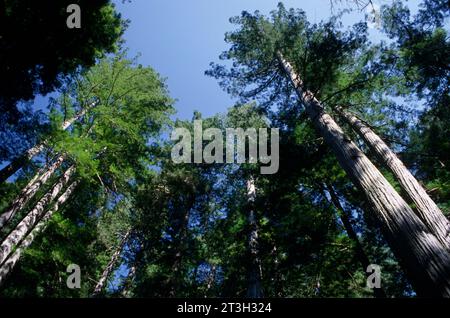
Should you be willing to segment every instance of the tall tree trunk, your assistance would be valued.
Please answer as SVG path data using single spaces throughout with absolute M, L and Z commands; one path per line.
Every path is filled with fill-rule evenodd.
M 135 251 L 134 252 L 134 258 L 130 265 L 132 265 L 131 266 L 126 278 L 124 279 L 123 286 L 121 292 L 121 296 L 125 298 L 128 298 L 132 296 L 132 292 L 131 289 L 133 285 L 133 281 L 135 280 L 137 269 L 142 262 L 142 259 L 144 251 L 144 243 L 141 242 L 139 245 L 139 249 Z
M 39 144 L 27 150 L 25 154 L 12 160 L 10 163 L 0 170 L 0 183 L 2 183 L 7 180 L 7 179 L 18 171 L 24 165 L 36 155 L 41 152 L 44 148 L 44 144 Z
M 334 189 L 331 185 L 327 185 L 326 187 L 330 195 L 332 203 L 335 207 L 339 214 L 343 224 L 348 236 L 355 245 L 355 250 L 357 259 L 361 263 L 363 271 L 367 276 L 371 276 L 366 271 L 368 267 L 371 263 L 362 246 L 355 231 L 354 230 L 350 220 L 350 216 L 348 212 L 343 208 L 340 202 L 339 198 Z M 373 290 L 375 297 L 380 298 L 386 298 L 386 295 L 382 287 L 380 288 L 374 288 Z
M 69 180 L 76 168 L 73 166 L 69 168 L 52 188 L 52 189 L 43 196 L 35 206 L 3 241 L 0 246 L 0 265 L 4 262 L 15 246 L 25 237 L 27 233 L 31 231 L 39 220 L 45 215 L 45 207 L 55 199 Z
M 252 298 L 259 298 L 263 297 L 262 282 L 261 284 L 262 274 L 262 268 L 260 259 L 258 254 L 258 227 L 254 211 L 253 204 L 255 200 L 256 196 L 256 190 L 254 180 L 255 179 L 251 178 L 247 181 L 247 192 L 249 207 L 248 223 L 250 228 L 249 240 L 248 244 L 251 258 L 251 262 L 249 272 L 249 283 L 247 293 L 247 297 Z
M 48 222 L 51 218 L 58 210 L 60 206 L 64 204 L 73 192 L 79 182 L 73 182 L 66 190 L 58 199 L 54 206 L 46 213 L 38 223 L 31 231 L 19 244 L 12 254 L 0 265 L 0 287 L 11 272 L 19 260 L 24 250 L 30 246 L 37 235 L 43 232 L 48 224 Z
M 101 293 L 104 288 L 108 278 L 112 272 L 120 255 L 122 252 L 123 248 L 127 241 L 131 233 L 131 229 L 130 231 L 129 229 L 122 239 L 119 245 L 113 254 L 110 260 L 104 270 L 99 280 L 96 285 L 94 290 L 92 294 L 93 297 L 97 296 Z
M 171 270 L 172 270 L 172 274 L 170 276 L 167 281 L 170 287 L 169 293 L 169 297 L 177 297 L 177 290 L 179 289 L 183 258 L 184 255 L 185 245 L 188 235 L 188 226 L 189 222 L 190 212 L 193 207 L 195 203 L 195 196 L 192 196 L 188 201 L 188 203 L 179 208 L 183 210 L 178 221 L 180 225 L 174 234 L 175 236 L 175 240 L 174 244 L 175 248 L 174 253 L 175 251 L 174 259 Z
M 283 276 L 281 272 L 280 271 L 280 261 L 278 255 L 278 251 L 277 246 L 275 242 L 273 242 L 273 247 L 271 253 L 272 258 L 273 256 L 274 266 L 274 276 L 273 278 L 276 297 L 282 298 L 284 294 L 283 285 Z
M 445 248 L 401 197 L 366 156 L 349 138 L 326 111 L 310 91 L 303 91 L 303 83 L 292 67 L 279 52 L 278 60 L 283 70 L 291 81 L 308 115 L 319 132 L 336 155 L 338 161 L 355 185 L 363 191 L 367 198 L 377 219 L 381 225 L 387 239 L 393 251 L 401 263 L 419 295 L 426 296 L 443 296 L 450 297 L 450 257 Z
M 351 113 L 341 107 L 337 107 L 336 109 L 342 118 L 349 123 L 352 128 L 360 135 L 371 150 L 375 152 L 384 165 L 390 169 L 398 181 L 401 187 L 415 205 L 418 215 L 425 224 L 436 237 L 450 250 L 450 223 L 436 204 L 429 196 L 425 190 L 397 156 L 381 138 L 367 125 L 361 120 Z
M 210 268 L 210 272 L 208 276 L 207 284 L 205 293 L 204 297 L 207 298 L 209 294 L 209 292 L 212 288 L 214 285 L 216 278 L 216 265 L 214 264 L 212 264 Z
M 60 166 L 63 162 L 66 156 L 60 155 L 49 168 L 45 167 L 40 170 L 30 181 L 17 198 L 13 202 L 9 208 L 0 216 L 0 229 L 4 227 L 14 216 L 16 212 L 21 210 L 29 201 L 36 193 L 42 185 L 46 183 L 50 177 Z
M 132 285 L 134 278 L 136 274 L 136 264 L 132 264 L 134 265 L 131 267 L 129 272 L 125 280 L 124 285 L 124 286 L 121 292 L 121 296 L 125 298 L 129 298 L 131 294 L 130 289 Z
M 20 169 L 35 156 L 41 152 L 45 148 L 46 141 L 38 144 L 29 149 L 22 155 L 14 159 L 6 166 L 0 170 L 0 183 L 5 181 L 14 174 Z M 96 106 L 98 102 L 96 102 L 85 108 L 78 113 L 73 117 L 63 122 L 60 129 L 65 130 L 70 127 L 73 123 L 82 117 L 86 114 L 88 110 Z

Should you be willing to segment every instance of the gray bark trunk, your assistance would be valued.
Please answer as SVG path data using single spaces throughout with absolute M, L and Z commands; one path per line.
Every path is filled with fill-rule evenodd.
M 76 187 L 78 183 L 74 182 L 68 187 L 64 193 L 60 196 L 55 204 L 42 218 L 39 222 L 23 240 L 19 244 L 15 250 L 0 266 L 0 286 L 2 285 L 7 277 L 11 272 L 19 260 L 24 250 L 30 246 L 37 235 L 43 232 L 52 216 L 57 212 L 60 206 L 64 204 L 73 192 Z
M 69 180 L 75 170 L 75 166 L 71 166 L 64 174 L 52 188 L 52 189 L 43 196 L 35 206 L 3 241 L 0 246 L 0 265 L 4 262 L 13 249 L 19 242 L 23 240 L 26 235 L 45 214 L 45 207 L 55 199 Z
M 44 148 L 44 144 L 40 144 L 31 148 L 23 155 L 12 160 L 10 163 L 0 170 L 0 183 L 4 182 L 5 181 L 11 176 L 17 172 L 24 165 L 36 155 L 41 152 Z
M 131 297 L 132 294 L 131 293 L 130 289 L 132 285 L 134 278 L 136 274 L 136 265 L 133 265 L 130 269 L 130 270 L 125 280 L 123 290 L 122 288 L 121 295 L 122 297 L 127 298 Z
M 216 278 L 216 265 L 211 265 L 210 272 L 208 277 L 206 289 L 204 297 L 207 298 L 209 294 L 209 292 L 212 288 L 214 285 Z
M 411 201 L 414 202 L 418 215 L 425 224 L 436 237 L 450 250 L 450 223 L 439 208 L 416 179 L 404 165 L 402 161 L 397 156 L 381 138 L 369 127 L 361 120 L 351 113 L 338 106 L 337 110 L 340 115 L 361 137 L 370 148 L 375 153 L 388 169 L 392 172 L 402 188 L 408 196 Z
M 280 271 L 280 261 L 278 255 L 278 250 L 276 245 L 274 241 L 273 243 L 273 247 L 271 253 L 272 258 L 273 256 L 274 266 L 274 270 L 275 274 L 273 279 L 275 283 L 275 289 L 277 297 L 281 298 L 284 297 L 283 279 L 283 275 Z
M 110 260 L 104 270 L 99 280 L 96 285 L 92 294 L 93 297 L 97 296 L 101 293 L 104 288 L 108 278 L 112 272 L 121 253 L 131 233 L 131 230 L 129 230 L 122 239 L 119 245 L 113 254 Z
M 185 245 L 188 237 L 188 227 L 190 215 L 190 212 L 193 207 L 195 203 L 195 196 L 191 196 L 188 202 L 184 207 L 180 207 L 183 211 L 178 221 L 180 225 L 178 229 L 174 232 L 174 260 L 172 266 L 172 274 L 166 281 L 170 289 L 168 293 L 169 297 L 176 297 L 180 287 L 183 277 L 182 268 L 184 255 L 186 247 Z
M 24 154 L 19 157 L 14 159 L 6 166 L 0 170 L 0 183 L 4 182 L 11 176 L 17 172 L 25 164 L 42 151 L 45 147 L 46 141 L 45 141 L 38 144 L 27 150 Z M 76 121 L 85 115 L 89 109 L 95 107 L 98 103 L 94 103 L 82 110 L 73 117 L 63 122 L 61 126 L 62 131 L 68 128 Z
M 441 296 L 450 297 L 450 256 L 445 248 L 401 197 L 366 156 L 345 134 L 333 119 L 324 109 L 317 99 L 308 91 L 303 91 L 303 83 L 292 67 L 284 58 L 281 53 L 278 53 L 278 60 L 284 72 L 288 76 L 305 108 L 306 113 L 312 121 L 317 130 L 323 137 L 335 154 L 339 163 L 356 186 L 362 190 L 366 196 L 378 221 L 381 225 L 393 251 L 401 263 L 418 294 L 424 296 Z
M 258 228 L 253 208 L 253 204 L 255 200 L 256 196 L 256 190 L 254 181 L 251 177 L 247 182 L 247 195 L 250 208 L 248 218 L 249 228 L 250 226 L 249 242 L 248 244 L 251 257 L 251 261 L 249 273 L 249 284 L 247 292 L 247 297 L 252 298 L 259 298 L 263 297 L 263 292 L 261 280 L 262 278 L 262 268 L 260 259 L 258 254 Z
M 36 193 L 42 185 L 46 183 L 50 177 L 60 166 L 64 160 L 66 156 L 60 155 L 56 160 L 49 168 L 46 167 L 42 169 L 32 179 L 22 191 L 19 196 L 15 199 L 11 205 L 0 217 L 0 229 L 4 227 L 14 216 L 15 214 L 23 208 Z

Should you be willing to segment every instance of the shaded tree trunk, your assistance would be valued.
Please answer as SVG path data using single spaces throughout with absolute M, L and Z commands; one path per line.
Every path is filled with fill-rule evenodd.
M 125 298 L 128 298 L 132 296 L 132 292 L 131 289 L 133 285 L 133 281 L 135 280 L 137 269 L 140 265 L 138 264 L 142 264 L 142 261 L 144 245 L 145 244 L 141 243 L 139 244 L 139 248 L 138 250 L 134 252 L 134 258 L 131 264 L 131 267 L 123 283 L 121 292 L 121 296 Z
M 110 260 L 104 270 L 99 280 L 96 285 L 92 294 L 93 297 L 97 296 L 101 293 L 104 288 L 108 278 L 112 272 L 116 264 L 119 257 L 122 252 L 123 248 L 127 241 L 131 233 L 131 229 L 130 231 L 129 229 L 122 239 L 119 245 L 113 254 Z
M 355 245 L 355 251 L 357 259 L 361 263 L 363 272 L 366 273 L 366 276 L 371 276 L 366 271 L 368 267 L 371 263 L 362 246 L 355 231 L 354 230 L 350 220 L 351 219 L 349 214 L 342 206 L 340 202 L 339 198 L 334 189 L 331 185 L 327 185 L 327 189 L 329 193 L 332 202 L 339 214 L 343 224 L 348 236 L 353 242 Z M 380 298 L 387 298 L 383 288 L 374 288 L 373 290 L 375 297 Z
M 23 155 L 12 160 L 10 163 L 0 170 L 0 183 L 4 182 L 5 181 L 11 176 L 17 172 L 20 169 L 30 160 L 44 149 L 44 144 L 40 144 L 31 148 Z
M 306 113 L 312 121 L 317 130 L 323 137 L 334 153 L 339 163 L 353 182 L 366 196 L 378 221 L 381 225 L 387 239 L 393 251 L 401 263 L 418 294 L 422 296 L 443 296 L 450 297 L 450 257 L 445 248 L 395 190 L 366 156 L 345 134 L 330 115 L 326 113 L 323 107 L 310 91 L 303 91 L 303 83 L 290 64 L 284 58 L 279 51 L 277 57 L 282 69 L 289 78 L 305 108 Z
M 0 229 L 6 225 L 14 216 L 16 212 L 20 211 L 29 201 L 36 193 L 42 185 L 46 183 L 48 180 L 64 161 L 65 157 L 64 155 L 60 155 L 49 168 L 45 167 L 38 172 L 27 185 L 22 191 L 19 196 L 15 199 L 11 205 L 0 217 Z
M 133 265 L 130 269 L 130 270 L 125 280 L 122 291 L 121 292 L 121 296 L 125 298 L 129 298 L 131 294 L 130 289 L 132 285 L 134 278 L 136 274 L 136 265 Z
M 54 206 L 42 217 L 38 223 L 24 239 L 20 243 L 11 255 L 1 264 L 0 269 L 0 286 L 2 285 L 7 277 L 11 272 L 19 260 L 24 250 L 29 247 L 32 243 L 36 236 L 43 232 L 48 224 L 48 222 L 54 214 L 58 211 L 60 206 L 64 204 L 73 192 L 79 182 L 73 182 L 66 190 L 58 199 Z
M 52 189 L 43 196 L 35 206 L 22 220 L 8 236 L 3 241 L 0 246 L 0 265 L 4 262 L 15 246 L 34 228 L 37 223 L 45 214 L 45 207 L 49 204 L 56 198 L 63 188 L 68 182 L 75 170 L 74 166 L 69 168 L 52 188 Z
M 361 120 L 351 113 L 341 107 L 336 108 L 340 115 L 361 137 L 370 148 L 393 174 L 409 198 L 415 205 L 418 215 L 425 224 L 436 237 L 450 250 L 450 223 L 436 204 L 430 197 L 425 190 L 397 156 L 381 138 L 367 125 Z
M 249 282 L 247 292 L 247 297 L 252 298 L 259 298 L 263 297 L 263 292 L 261 280 L 262 280 L 262 268 L 260 259 L 258 254 L 258 228 L 253 206 L 256 196 L 256 190 L 253 178 L 250 178 L 247 182 L 247 191 L 248 201 L 250 209 L 249 208 L 248 222 L 250 230 L 249 236 L 249 240 L 248 244 L 251 260 L 249 272 Z
M 41 152 L 45 147 L 46 141 L 34 146 L 26 151 L 24 154 L 14 159 L 6 166 L 0 170 L 0 183 L 5 181 L 14 174 L 20 169 L 35 156 Z M 68 128 L 76 121 L 85 115 L 89 109 L 96 106 L 97 103 L 94 103 L 82 110 L 73 117 L 63 122 L 61 126 L 62 131 Z
M 183 256 L 188 235 L 188 227 L 190 212 L 195 202 L 195 197 L 193 196 L 188 200 L 188 203 L 180 208 L 184 211 L 180 216 L 180 217 L 177 221 L 179 228 L 174 232 L 175 238 L 175 251 L 174 258 L 172 266 L 172 274 L 168 280 L 170 287 L 169 293 L 169 297 L 177 297 L 177 290 L 181 287 L 180 284 L 182 273 L 182 268 Z
M 210 272 L 208 276 L 207 284 L 204 298 L 208 297 L 209 292 L 212 288 L 214 285 L 216 278 L 216 265 L 211 265 Z
M 280 297 L 280 298 L 284 296 L 283 280 L 283 276 L 281 272 L 280 271 L 280 261 L 278 255 L 278 251 L 277 246 L 274 241 L 273 243 L 273 247 L 271 252 L 274 262 L 274 274 L 273 281 L 276 283 L 274 284 L 276 297 Z

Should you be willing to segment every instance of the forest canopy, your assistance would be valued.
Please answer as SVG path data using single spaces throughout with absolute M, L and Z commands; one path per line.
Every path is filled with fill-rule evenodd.
M 150 297 L 347 298 L 450 297 L 450 118 L 448 113 L 450 68 L 449 19 L 450 11 L 447 0 L 424 0 L 413 14 L 405 1 L 394 0 L 377 8 L 373 3 L 347 2 L 350 9 L 378 8 L 380 41 L 373 41 L 373 27 L 364 20 L 348 26 L 348 9 L 334 12 L 328 20 L 313 23 L 301 7 L 287 8 L 282 2 L 269 13 L 244 11 L 230 20 L 229 31 L 225 35 L 226 48 L 205 72 L 236 102 L 208 117 L 195 110 L 190 120 L 177 117 L 175 99 L 165 78 L 152 66 L 146 66 L 126 48 L 126 26 L 133 21 L 125 21 L 109 1 L 63 1 L 57 5 L 50 1 L 0 1 L 0 239 L 0 297 L 92 297 L 117 298 Z M 67 4 L 76 2 L 82 10 L 81 30 L 66 28 Z M 51 92 L 45 112 L 36 108 L 33 98 Z M 230 128 L 244 134 L 232 140 L 232 149 L 227 148 Z M 174 131 L 182 131 L 187 144 L 180 148 L 179 137 L 171 138 Z M 184 160 L 174 160 L 174 154 L 187 149 L 192 150 Z M 260 173 L 269 164 L 278 159 L 275 173 Z M 206 150 L 216 161 L 204 159 Z M 36 54 L 23 55 L 32 49 Z

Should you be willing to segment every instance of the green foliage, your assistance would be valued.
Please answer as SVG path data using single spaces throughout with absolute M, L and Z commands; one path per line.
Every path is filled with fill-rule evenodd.
M 282 4 L 267 17 L 258 12 L 243 14 L 230 20 L 237 28 L 225 35 L 230 47 L 220 58 L 232 61 L 231 68 L 213 64 L 207 74 L 216 77 L 230 94 L 239 97 L 239 103 L 225 113 L 206 118 L 196 111 L 192 119 L 202 119 L 204 128 L 274 128 L 280 128 L 280 169 L 275 175 L 259 175 L 259 164 L 174 164 L 170 156 L 175 141 L 168 140 L 166 128 L 184 127 L 194 135 L 194 121 L 169 119 L 174 110 L 163 79 L 152 69 L 125 58 L 126 51 L 97 60 L 95 64 L 58 83 L 48 79 L 38 91 L 61 86 L 59 96 L 52 101 L 48 124 L 39 137 L 47 141 L 44 156 L 49 164 L 58 153 L 68 156 L 61 168 L 13 220 L 15 225 L 50 188 L 67 167 L 76 165 L 76 175 L 70 180 L 79 182 L 76 190 L 26 251 L 1 291 L 3 297 L 89 297 L 115 251 L 119 254 L 100 297 L 245 297 L 257 263 L 262 274 L 259 278 L 265 297 L 375 297 L 374 292 L 366 287 L 366 274 L 358 247 L 362 249 L 369 262 L 382 266 L 382 288 L 388 297 L 407 297 L 415 295 L 401 268 L 384 239 L 370 207 L 361 192 L 353 186 L 331 151 L 306 117 L 287 78 L 281 72 L 275 55 L 280 50 L 298 71 L 305 84 L 333 116 L 336 105 L 355 113 L 388 142 L 430 191 L 431 195 L 445 212 L 449 212 L 450 192 L 449 176 L 448 53 L 448 38 L 444 23 L 449 11 L 442 0 L 426 0 L 417 16 L 411 17 L 408 9 L 399 2 L 382 8 L 383 30 L 393 41 L 374 45 L 368 41 L 367 27 L 363 22 L 345 30 L 340 23 L 341 15 L 316 24 L 308 22 L 304 11 L 284 8 Z M 100 57 L 100 50 L 110 49 L 122 30 L 112 6 L 105 5 L 98 23 L 107 26 L 95 35 L 105 37 L 103 44 L 85 57 Z M 36 161 L 26 167 L 16 181 L 0 185 L 0 210 L 4 210 L 43 162 Z M 80 265 L 82 272 L 82 289 L 73 291 L 66 287 L 66 266 L 72 263 Z M 349 127 L 341 123 L 348 135 L 357 142 L 377 167 L 382 165 Z M 254 180 L 256 195 L 254 202 L 248 198 L 247 183 L 250 178 Z M 86 112 L 65 131 L 61 129 L 62 122 Z M 380 168 L 388 181 L 404 196 L 391 173 Z M 250 235 L 257 231 L 257 256 L 251 252 Z M 334 189 L 341 208 L 332 199 L 330 189 Z M 350 235 L 344 219 L 348 221 L 356 236 Z M 121 250 L 121 243 L 126 233 L 130 233 Z M 2 238 L 10 231 L 9 227 L 2 230 Z M 76 64 L 71 64 L 61 72 L 69 71 Z M 416 106 L 426 101 L 426 108 Z
M 89 296 L 98 278 L 126 232 L 132 228 L 134 192 L 140 185 L 140 179 L 151 174 L 143 172 L 148 170 L 149 165 L 156 162 L 156 143 L 172 112 L 171 101 L 160 77 L 150 68 L 139 65 L 120 55 L 106 58 L 87 72 L 69 82 L 59 98 L 54 101 L 51 114 L 52 130 L 42 138 L 47 140 L 47 146 L 55 153 L 65 154 L 67 158 L 63 169 L 73 164 L 76 168 L 77 190 L 69 199 L 70 203 L 61 209 L 52 219 L 47 229 L 27 251 L 21 266 L 15 272 L 18 281 L 12 277 L 10 286 L 5 289 L 4 295 L 26 295 L 59 297 L 74 296 Z M 70 291 L 65 285 L 66 267 L 72 263 L 79 264 L 83 271 L 84 283 L 82 289 Z M 72 117 L 83 109 L 87 113 L 67 131 L 60 130 L 62 121 Z M 40 193 L 44 194 L 49 189 L 49 185 L 41 186 Z M 26 289 L 29 284 L 39 287 L 35 290 Z M 28 206 L 37 203 L 35 198 Z
M 392 51 L 396 57 L 395 70 L 403 75 L 405 84 L 426 105 L 418 117 L 417 125 L 410 130 L 405 151 L 405 158 L 410 166 L 416 170 L 419 177 L 424 180 L 431 192 L 432 197 L 440 204 L 444 211 L 448 213 L 448 203 L 450 199 L 448 192 L 449 187 L 448 178 L 449 155 L 450 151 L 449 144 L 450 137 L 448 108 L 450 99 L 449 83 L 450 59 L 449 61 L 450 44 L 448 34 L 448 25 L 445 21 L 450 15 L 450 10 L 447 1 L 439 0 L 428 0 L 423 2 L 419 11 L 416 16 L 411 16 L 408 8 L 398 1 L 391 6 L 384 7 L 383 14 L 383 23 L 384 31 L 395 41 L 392 45 Z
M 82 68 L 86 68 L 94 65 L 97 59 L 102 57 L 106 53 L 114 52 L 117 48 L 117 43 L 124 30 L 125 23 L 110 2 L 105 0 L 95 1 L 60 1 L 56 3 L 52 1 L 34 1 L 30 0 L 18 1 L 3 1 L 0 5 L 0 28 L 2 32 L 0 39 L 0 53 L 2 60 L 0 67 L 1 78 L 0 93 L 0 108 L 1 112 L 9 113 L 12 121 L 17 120 L 20 115 L 16 107 L 16 103 L 21 100 L 30 100 L 37 94 L 47 94 L 60 87 L 64 77 L 74 74 Z M 81 9 L 82 28 L 78 29 L 68 29 L 66 21 L 69 15 L 66 11 L 67 7 L 73 3 L 78 4 Z M 24 52 L 34 52 L 29 54 Z

